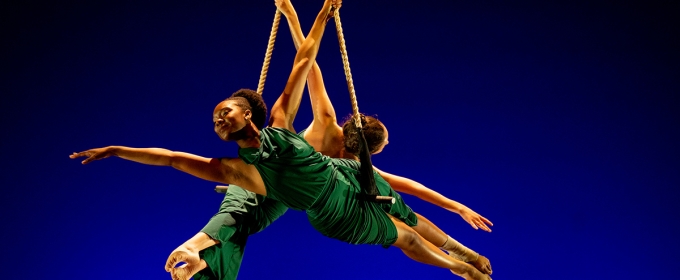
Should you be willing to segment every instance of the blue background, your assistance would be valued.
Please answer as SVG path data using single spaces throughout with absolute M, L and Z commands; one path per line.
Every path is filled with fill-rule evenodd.
M 457 239 L 490 258 L 497 279 L 676 279 L 680 235 L 678 197 L 680 181 L 679 53 L 678 6 L 676 1 L 593 1 L 408 1 L 346 0 L 341 11 L 348 51 L 361 111 L 377 115 L 389 129 L 390 143 L 382 154 L 373 157 L 374 164 L 385 171 L 412 178 L 472 208 L 495 223 L 492 234 L 474 230 L 457 215 L 406 195 L 406 202 Z M 221 142 L 212 132 L 211 114 L 215 105 L 240 87 L 256 88 L 275 8 L 272 1 L 18 1 L 2 3 L 1 97 L 2 142 L 2 227 L 2 279 L 171 279 L 162 267 L 169 252 L 199 231 L 219 206 L 222 196 L 212 190 L 215 184 L 166 168 L 144 166 L 115 158 L 84 165 L 67 157 L 71 152 L 109 145 L 168 148 L 211 157 L 236 156 L 236 144 Z M 449 271 L 413 262 L 395 248 L 350 245 L 321 236 L 308 223 L 303 212 L 290 211 L 267 230 L 251 237 L 240 276 L 244 279 L 398 279 L 456 278 Z M 333 22 L 329 23 L 318 58 L 330 96 L 341 119 L 351 111 Z M 270 106 L 283 88 L 295 53 L 286 23 L 282 21 L 263 97 Z M 322 2 L 295 0 L 295 6 L 306 34 Z M 302 130 L 312 121 L 308 97 L 304 97 L 295 126 Z

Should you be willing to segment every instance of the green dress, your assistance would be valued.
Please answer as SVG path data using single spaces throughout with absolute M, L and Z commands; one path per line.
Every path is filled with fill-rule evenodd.
M 208 267 L 193 276 L 193 280 L 233 280 L 237 277 L 243 257 L 245 246 L 249 236 L 264 229 L 286 212 L 287 207 L 278 201 L 251 192 L 234 185 L 230 185 L 218 211 L 201 231 L 221 243 L 205 249 L 199 252 L 200 257 L 206 261 Z
M 311 224 L 320 232 L 326 236 L 353 244 L 379 244 L 388 247 L 397 240 L 397 228 L 385 213 L 389 213 L 413 227 L 418 223 L 415 214 L 379 175 L 373 172 L 380 195 L 392 195 L 396 200 L 395 204 L 380 204 L 357 198 L 363 191 L 359 184 L 359 162 L 340 159 L 332 159 L 317 152 L 300 136 L 285 129 L 268 127 L 261 131 L 261 144 L 259 148 L 243 148 L 239 150 L 239 157 L 249 164 L 253 164 L 258 170 L 265 184 L 268 197 L 278 201 L 290 208 L 305 210 Z

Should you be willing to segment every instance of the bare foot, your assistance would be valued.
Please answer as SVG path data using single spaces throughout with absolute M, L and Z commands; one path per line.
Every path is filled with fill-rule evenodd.
M 166 262 L 165 269 L 168 273 L 172 269 L 176 267 L 178 264 L 183 262 L 189 265 L 194 264 L 198 264 L 200 260 L 198 253 L 190 251 L 183 247 L 179 247 L 172 252 L 168 258 Z
M 480 254 L 476 261 L 474 261 L 468 262 L 472 265 L 480 271 L 480 272 L 491 275 L 492 274 L 492 270 L 490 262 L 487 258 Z
M 200 260 L 199 264 L 189 264 L 185 263 L 176 268 L 171 269 L 170 273 L 173 280 L 188 280 L 195 274 L 203 269 L 207 267 L 207 265 L 204 260 Z
M 491 275 L 492 273 L 492 269 L 490 263 L 490 262 L 487 258 L 482 255 L 478 255 L 478 256 L 477 260 L 468 262 L 466 263 L 473 265 L 476 269 L 485 274 L 487 274 Z M 461 260 L 462 262 L 463 258 L 462 257 L 452 252 L 446 251 L 448 255 L 454 258 L 454 259 Z
M 486 274 L 484 274 L 478 271 L 474 272 L 476 273 L 472 273 L 472 275 L 468 274 L 463 275 L 462 277 L 466 280 L 492 280 L 490 276 Z
M 192 275 L 206 267 L 205 262 L 201 260 L 197 252 L 192 252 L 183 247 L 179 247 L 172 252 L 168 258 L 166 262 L 165 268 L 167 272 L 170 272 L 173 280 L 188 280 Z M 185 263 L 180 266 L 176 267 L 179 263 Z
M 481 272 L 474 267 L 466 263 L 466 265 L 465 272 L 461 274 L 456 273 L 453 269 L 451 272 L 457 275 L 462 277 L 467 280 L 491 280 L 490 276 Z

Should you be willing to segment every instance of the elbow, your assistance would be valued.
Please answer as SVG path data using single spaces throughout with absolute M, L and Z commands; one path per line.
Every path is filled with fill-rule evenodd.
M 178 153 L 171 151 L 167 151 L 167 154 L 164 156 L 163 165 L 168 166 L 181 170 L 183 170 L 182 165 L 183 167 L 183 160 L 182 162 L 181 157 Z
M 324 126 L 327 127 L 331 127 L 335 124 L 337 124 L 337 120 L 336 116 L 334 112 L 326 111 L 321 111 L 316 113 L 314 117 L 316 121 L 320 123 Z

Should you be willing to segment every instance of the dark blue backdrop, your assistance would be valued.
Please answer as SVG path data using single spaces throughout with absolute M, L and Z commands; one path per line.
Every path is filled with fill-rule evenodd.
M 415 179 L 493 220 L 493 233 L 475 231 L 456 215 L 408 196 L 407 202 L 453 236 L 491 259 L 497 279 L 665 279 L 678 277 L 673 268 L 679 260 L 678 188 L 680 184 L 679 59 L 678 6 L 676 1 L 623 2 L 619 1 L 586 1 L 555 4 L 550 1 L 408 1 L 346 0 L 342 9 L 343 25 L 361 111 L 379 116 L 390 129 L 390 144 L 373 162 L 383 170 Z M 235 156 L 236 145 L 222 143 L 211 130 L 211 114 L 215 104 L 240 87 L 256 87 L 275 8 L 272 1 L 40 1 L 2 2 L 2 15 L 2 111 L 2 255 L 2 279 L 170 279 L 163 266 L 168 253 L 199 230 L 217 209 L 222 197 L 211 190 L 216 185 L 167 168 L 144 166 L 114 158 L 83 166 L 67 157 L 71 152 L 109 145 L 170 148 L 206 156 Z M 241 273 L 241 279 L 414 279 L 454 277 L 450 272 L 411 261 L 396 249 L 349 245 L 322 236 L 312 229 L 302 212 L 291 211 L 267 230 L 252 237 Z M 333 23 L 329 24 L 318 58 L 331 98 L 340 117 L 351 112 Z M 286 24 L 281 25 L 264 96 L 270 106 L 281 92 L 295 53 Z M 322 1 L 294 1 L 306 33 Z M 295 124 L 300 130 L 312 119 L 306 96 Z

